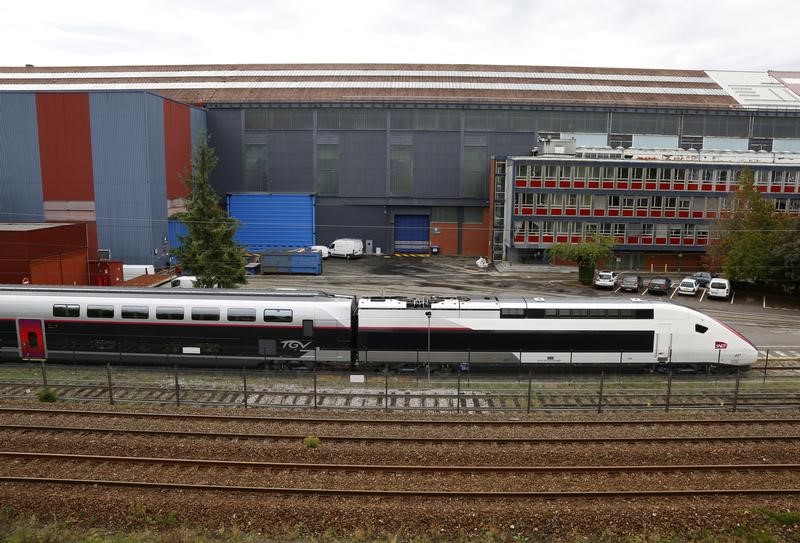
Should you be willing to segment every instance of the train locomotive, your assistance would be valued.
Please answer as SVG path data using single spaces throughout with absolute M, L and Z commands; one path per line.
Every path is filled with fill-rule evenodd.
M 4 360 L 33 360 L 228 367 L 268 367 L 364 370 L 427 367 L 437 370 L 494 368 L 511 370 L 546 365 L 657 367 L 661 365 L 696 368 L 714 366 L 749 367 L 757 361 L 757 349 L 742 335 L 711 317 L 681 305 L 637 299 L 599 299 L 474 296 L 413 298 L 403 297 L 359 297 L 289 289 L 266 291 L 199 289 L 152 290 L 79 288 L 0 287 L 0 357 Z

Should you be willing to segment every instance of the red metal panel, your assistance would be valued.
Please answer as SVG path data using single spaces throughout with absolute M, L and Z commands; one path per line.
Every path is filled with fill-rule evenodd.
M 641 190 L 642 188 L 642 182 L 637 182 L 635 181 L 631 183 L 631 189 L 636 190 Z
M 674 186 L 675 191 L 676 190 L 680 190 L 680 191 L 684 190 L 684 183 L 678 183 L 676 182 Z
M 515 182 L 515 186 L 518 187 L 527 187 L 527 181 L 524 179 L 516 179 Z
M 43 200 L 82 201 L 94 201 L 91 136 L 88 95 L 84 93 L 64 94 L 36 94 L 38 129 L 43 196 Z
M 191 161 L 192 155 L 190 109 L 186 106 L 164 99 L 164 133 L 166 176 L 167 198 L 171 199 L 188 196 L 188 187 L 183 183 L 183 178 L 191 172 Z
M 570 181 L 568 180 L 560 180 L 559 183 L 559 188 L 570 188 Z
M 573 183 L 574 188 L 584 188 L 585 186 L 585 182 L 576 180 Z
M 556 186 L 556 182 L 553 178 L 553 180 L 545 180 L 544 183 L 545 188 L 555 188 Z

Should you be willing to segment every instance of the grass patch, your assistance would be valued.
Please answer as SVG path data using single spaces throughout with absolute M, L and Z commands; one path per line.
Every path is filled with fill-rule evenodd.
M 53 390 L 49 388 L 42 388 L 37 394 L 37 398 L 39 402 L 50 403 L 54 403 L 58 401 L 58 397 L 57 393 Z
M 318 448 L 321 442 L 319 438 L 315 436 L 308 436 L 303 439 L 303 444 L 306 448 L 313 449 Z

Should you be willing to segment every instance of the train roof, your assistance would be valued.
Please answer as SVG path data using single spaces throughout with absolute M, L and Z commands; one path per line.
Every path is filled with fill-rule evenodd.
M 245 289 L 201 289 L 195 288 L 189 289 L 102 287 L 63 287 L 51 286 L 45 287 L 33 286 L 0 286 L 0 296 L 7 295 L 32 295 L 36 296 L 59 295 L 71 295 L 93 297 L 124 297 L 143 298 L 147 297 L 202 298 L 224 298 L 295 299 L 325 300 L 344 299 L 352 300 L 350 296 L 330 294 L 323 291 L 291 289 L 293 288 L 265 290 Z
M 543 306 L 564 307 L 600 306 L 607 307 L 652 307 L 665 304 L 674 305 L 667 302 L 656 300 L 647 300 L 635 297 L 627 298 L 594 298 L 586 297 L 548 298 L 540 296 L 509 296 L 473 295 L 471 296 L 435 296 L 414 298 L 401 296 L 390 296 L 360 297 L 358 305 L 360 309 L 495 309 L 513 307 L 529 307 L 539 305 Z

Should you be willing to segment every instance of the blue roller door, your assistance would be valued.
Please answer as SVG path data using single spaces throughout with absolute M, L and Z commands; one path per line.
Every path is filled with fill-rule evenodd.
M 394 252 L 422 253 L 428 253 L 430 249 L 429 235 L 430 229 L 430 217 L 427 215 L 395 215 L 394 243 Z
M 314 194 L 275 194 L 253 193 L 236 193 L 227 195 L 228 214 L 240 222 L 235 239 L 250 252 L 260 252 L 273 247 L 298 247 L 314 245 L 315 237 L 315 219 Z

